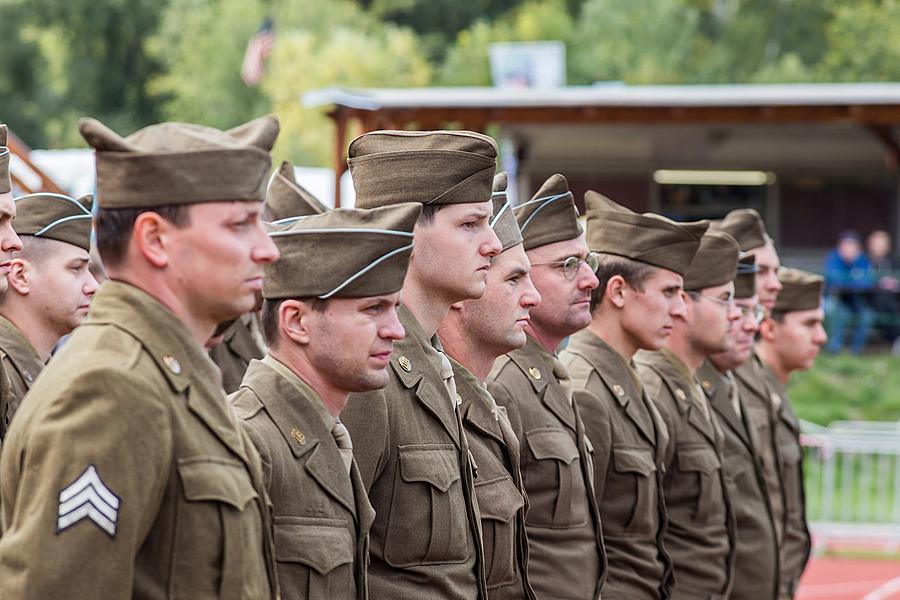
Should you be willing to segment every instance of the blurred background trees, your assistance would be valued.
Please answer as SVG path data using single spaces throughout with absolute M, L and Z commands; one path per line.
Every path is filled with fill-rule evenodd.
M 300 97 L 308 90 L 331 86 L 491 85 L 487 48 L 492 42 L 558 40 L 566 44 L 568 84 L 577 86 L 606 80 L 630 83 L 692 83 L 900 81 L 900 0 L 468 0 L 15 0 L 0 0 L 0 117 L 33 147 L 82 146 L 76 126 L 78 116 L 94 115 L 124 134 L 161 119 L 193 121 L 225 128 L 266 112 L 276 112 L 284 127 L 275 155 L 309 166 L 330 163 L 330 125 L 318 109 L 303 108 Z M 241 80 L 240 69 L 247 42 L 267 16 L 274 20 L 276 41 L 267 63 L 268 74 L 259 86 L 249 87 Z

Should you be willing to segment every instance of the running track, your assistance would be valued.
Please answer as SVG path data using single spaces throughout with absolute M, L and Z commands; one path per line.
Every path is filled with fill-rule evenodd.
M 855 558 L 844 558 L 824 556 L 812 559 L 804 575 L 795 600 L 900 600 L 900 560 L 877 559 L 863 560 Z

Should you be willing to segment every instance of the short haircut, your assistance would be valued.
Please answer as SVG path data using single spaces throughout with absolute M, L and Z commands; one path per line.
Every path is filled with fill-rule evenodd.
M 638 291 L 643 291 L 645 282 L 658 272 L 659 268 L 647 263 L 616 255 L 605 253 L 599 253 L 600 261 L 596 274 L 600 284 L 591 292 L 591 311 L 600 305 L 608 283 L 613 276 L 621 276 L 630 287 Z
M 142 214 L 148 212 L 153 212 L 180 229 L 190 226 L 190 204 L 180 204 L 178 205 L 167 205 L 151 208 L 124 208 L 110 209 L 100 208 L 96 215 L 96 236 L 97 248 L 103 263 L 107 266 L 118 266 L 125 257 L 137 218 Z
M 22 243 L 22 250 L 15 256 L 26 260 L 33 264 L 39 264 L 51 256 L 54 252 L 60 248 L 59 244 L 64 244 L 64 242 L 47 238 L 36 237 L 33 235 L 24 234 L 19 236 Z
M 262 333 L 267 347 L 277 347 L 279 339 L 279 313 L 281 304 L 287 299 L 265 299 L 263 302 L 260 315 Z M 309 305 L 312 311 L 324 313 L 328 306 L 328 300 L 315 297 L 308 298 L 296 298 L 295 300 L 301 301 Z
M 430 225 L 434 222 L 436 214 L 446 205 L 442 204 L 425 204 L 423 207 L 417 221 L 418 224 Z
M 769 312 L 768 317 L 774 321 L 778 323 L 783 323 L 787 311 L 779 310 L 773 310 Z

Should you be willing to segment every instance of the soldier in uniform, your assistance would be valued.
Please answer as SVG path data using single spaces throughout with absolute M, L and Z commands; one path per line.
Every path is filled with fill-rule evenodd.
M 681 294 L 683 276 L 700 243 L 707 224 L 679 224 L 657 215 L 637 214 L 590 190 L 586 195 L 588 247 L 601 256 L 597 273 L 600 283 L 592 298 L 591 326 L 573 335 L 561 358 L 571 373 L 576 403 L 583 418 L 588 439 L 593 443 L 594 491 L 603 520 L 603 533 L 609 560 L 609 571 L 603 591 L 605 597 L 627 600 L 664 599 L 670 596 L 672 581 L 671 561 L 663 545 L 667 519 L 663 491 L 668 431 L 637 377 L 632 359 L 638 349 L 660 350 L 676 318 L 684 316 L 685 304 Z
M 90 302 L 98 286 L 89 270 L 91 233 L 92 229 L 91 195 L 77 200 L 58 194 L 40 193 L 16 198 L 17 218 L 13 224 L 22 241 L 23 250 L 11 261 L 7 293 L 0 295 L 0 355 L 10 386 L 3 422 L 7 427 L 25 395 L 46 363 L 59 340 L 80 325 L 87 315 Z
M 8 286 L 6 275 L 10 272 L 12 253 L 21 250 L 21 242 L 12 225 L 16 215 L 16 209 L 11 192 L 11 183 L 9 171 L 10 152 L 7 146 L 7 125 L 0 124 L 0 254 L 2 258 L 0 262 L 0 294 L 6 293 Z M 7 406 L 11 393 L 10 382 L 0 361 L 0 450 L 6 435 L 6 422 L 2 417 L 7 414 Z
M 526 343 L 524 329 L 531 311 L 541 300 L 530 279 L 530 266 L 522 244 L 522 236 L 505 192 L 507 185 L 506 173 L 495 176 L 492 225 L 502 245 L 502 252 L 492 260 L 486 283 L 486 291 L 482 298 L 454 304 L 437 331 L 453 366 L 463 423 L 476 468 L 475 491 L 480 509 L 488 595 L 491 600 L 536 598 L 528 580 L 528 552 L 525 521 L 527 507 L 520 466 L 520 447 L 504 408 L 497 405 L 487 390 L 485 381 L 497 357 Z
M 738 390 L 733 371 L 749 359 L 753 349 L 754 339 L 765 311 L 759 303 L 756 293 L 756 278 L 755 257 L 751 255 L 741 258 L 735 280 L 735 302 L 741 311 L 741 318 L 731 332 L 735 342 L 730 349 L 710 356 L 698 371 L 698 378 L 724 434 L 723 452 L 736 521 L 737 545 L 731 600 L 776 600 L 778 592 L 778 578 L 779 566 L 776 530 L 766 485 L 758 438 Z
M 607 569 L 600 516 L 593 494 L 592 451 L 579 412 L 572 398 L 570 376 L 555 352 L 565 338 L 590 324 L 590 295 L 599 282 L 594 274 L 598 257 L 588 251 L 572 195 L 565 178 L 559 174 L 551 176 L 531 199 L 514 209 L 532 269 L 531 278 L 542 299 L 541 304 L 533 309 L 525 329 L 527 344 L 498 358 L 490 375 L 488 390 L 499 405 L 504 406 L 520 443 L 521 467 L 530 506 L 525 519 L 529 545 L 529 579 L 539 599 L 598 599 Z
M 640 351 L 636 357 L 638 372 L 648 395 L 655 403 L 669 431 L 670 441 L 666 456 L 664 482 L 665 499 L 669 519 L 664 541 L 673 563 L 675 581 L 672 592 L 672 599 L 694 600 L 698 598 L 723 600 L 728 598 L 733 571 L 735 551 L 735 528 L 722 456 L 723 436 L 695 374 L 707 356 L 726 350 L 733 344 L 731 332 L 741 314 L 732 300 L 739 252 L 737 242 L 728 234 L 721 232 L 706 232 L 684 278 L 684 288 L 687 293 L 685 314 L 674 321 L 672 331 L 663 348 L 656 352 Z
M 209 356 L 222 372 L 223 388 L 228 395 L 239 389 L 243 377 L 251 360 L 264 358 L 265 352 L 265 343 L 260 329 L 258 312 L 259 306 L 253 310 L 228 323 L 222 324 L 210 342 Z M 286 161 L 273 174 L 267 189 L 263 217 L 266 221 L 275 221 L 287 218 L 320 214 L 328 209 L 309 192 L 296 183 L 293 165 Z
M 228 131 L 180 123 L 154 124 L 124 138 L 94 119 L 81 120 L 80 133 L 96 151 L 98 199 L 97 236 L 99 251 L 111 277 L 96 293 L 88 320 L 74 332 L 35 383 L 12 424 L 0 462 L 0 525 L 0 578 L 5 596 L 23 600 L 123 598 L 229 598 L 246 600 L 278 597 L 269 514 L 258 452 L 236 422 L 223 393 L 219 373 L 202 348 L 218 324 L 251 310 L 262 284 L 263 267 L 277 258 L 277 250 L 259 219 L 278 122 L 265 117 Z
M 273 505 L 276 561 L 283 599 L 367 599 L 368 531 L 375 517 L 354 459 L 351 438 L 340 417 L 349 393 L 381 389 L 388 381 L 387 367 L 393 343 L 405 336 L 395 311 L 412 248 L 413 228 L 422 207 L 417 202 L 366 210 L 343 209 L 300 219 L 286 229 L 272 233 L 281 258 L 266 268 L 262 320 L 269 350 L 267 356 L 250 364 L 240 390 L 230 397 L 235 411 L 262 456 L 264 479 Z
M 502 246 L 490 226 L 492 183 L 496 166 L 497 144 L 488 136 L 466 131 L 379 131 L 363 135 L 350 143 L 349 164 L 356 193 L 356 207 L 371 208 L 412 201 L 425 204 L 415 228 L 415 244 L 402 290 L 402 304 L 398 312 L 407 335 L 393 346 L 387 386 L 382 390 L 352 394 L 341 416 L 351 434 L 360 471 L 376 514 L 370 535 L 369 589 L 373 598 L 471 600 L 486 597 L 479 518 L 473 484 L 473 467 L 460 416 L 452 367 L 435 332 L 453 303 L 482 296 L 491 259 Z
M 782 286 L 775 306 L 768 318 L 761 325 L 757 351 L 762 363 L 775 414 L 774 435 L 781 463 L 784 509 L 784 533 L 782 553 L 780 598 L 793 598 L 811 552 L 811 539 L 805 515 L 805 497 L 803 467 L 803 452 L 800 443 L 800 423 L 784 389 L 792 372 L 810 369 L 827 338 L 823 325 L 824 314 L 822 304 L 823 279 L 819 276 L 794 269 L 782 269 L 779 274 Z
M 780 549 L 782 545 L 784 514 L 784 504 L 782 494 L 782 465 L 778 453 L 774 436 L 774 408 L 772 404 L 772 394 L 767 385 L 762 363 L 754 349 L 749 359 L 733 370 L 742 404 L 746 410 L 749 423 L 755 428 L 758 441 L 757 449 L 762 465 L 762 469 L 776 530 L 776 538 Z M 731 234 L 738 242 L 741 252 L 754 257 L 757 269 L 756 288 L 759 303 L 768 311 L 774 308 L 777 296 L 782 287 L 777 274 L 780 264 L 779 257 L 758 213 L 751 209 L 739 209 L 731 212 L 721 221 L 714 221 L 710 227 Z

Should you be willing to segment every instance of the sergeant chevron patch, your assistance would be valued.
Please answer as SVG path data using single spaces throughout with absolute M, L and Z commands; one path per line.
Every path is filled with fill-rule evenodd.
M 115 537 L 120 499 L 101 480 L 94 465 L 89 465 L 81 475 L 71 484 L 59 492 L 58 516 L 56 532 L 58 534 L 86 518 L 90 520 L 111 537 Z

